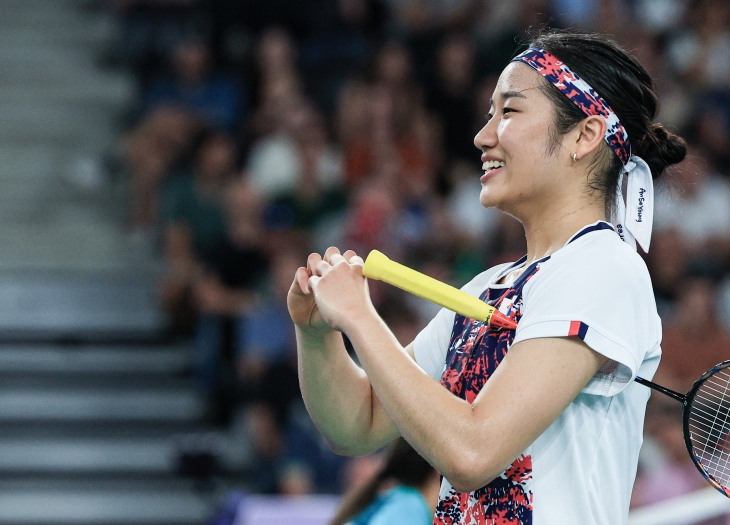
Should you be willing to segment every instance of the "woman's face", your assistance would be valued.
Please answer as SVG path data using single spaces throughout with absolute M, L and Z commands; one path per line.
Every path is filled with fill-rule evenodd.
M 482 159 L 484 173 L 480 179 L 482 185 L 480 200 L 485 207 L 496 207 L 521 219 L 527 210 L 536 210 L 549 201 L 563 182 L 559 163 L 562 157 L 570 158 L 569 152 L 561 155 L 561 147 L 552 152 L 550 132 L 554 125 L 554 106 L 539 88 L 544 82 L 538 73 L 525 64 L 513 62 L 501 74 L 493 94 L 489 120 L 476 136 L 474 143 L 482 152 Z

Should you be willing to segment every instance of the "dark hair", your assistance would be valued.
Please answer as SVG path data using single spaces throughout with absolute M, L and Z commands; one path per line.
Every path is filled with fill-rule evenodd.
M 637 59 L 613 41 L 600 35 L 550 31 L 545 31 L 534 37 L 530 45 L 544 49 L 557 57 L 601 95 L 615 112 L 628 133 L 632 153 L 644 159 L 650 168 L 654 179 L 658 179 L 668 166 L 681 162 L 687 153 L 687 147 L 684 140 L 654 121 L 658 114 L 659 106 L 655 85 L 649 74 Z M 591 167 L 591 171 L 596 171 L 590 183 L 591 189 L 603 193 L 608 211 L 614 203 L 615 189 L 622 164 L 617 156 L 606 146 Z M 555 145 L 559 144 L 559 138 L 572 129 L 587 116 L 548 80 L 544 79 L 543 91 L 556 107 L 555 127 L 552 131 Z
M 419 488 L 435 473 L 434 468 L 424 459 L 402 438 L 398 438 L 391 446 L 388 452 L 383 465 L 376 475 L 363 485 L 344 497 L 343 502 L 329 525 L 343 525 L 358 514 L 374 501 L 385 482 L 394 481 L 401 484 Z

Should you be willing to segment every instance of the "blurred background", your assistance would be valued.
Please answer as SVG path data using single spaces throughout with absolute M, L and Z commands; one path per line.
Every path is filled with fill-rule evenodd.
M 381 467 L 382 455 L 347 460 L 331 453 L 308 418 L 298 389 L 293 332 L 284 301 L 295 270 L 310 253 L 337 244 L 365 254 L 375 248 L 434 277 L 461 286 L 486 267 L 521 257 L 525 248 L 521 225 L 496 211 L 482 209 L 478 199 L 481 164 L 472 139 L 484 122 L 496 78 L 533 29 L 570 27 L 609 34 L 639 57 L 657 82 L 662 108 L 659 120 L 689 140 L 690 156 L 659 187 L 652 249 L 647 258 L 664 327 L 664 355 L 656 380 L 683 393 L 703 371 L 730 356 L 730 2 L 717 0 L 1 0 L 0 29 L 0 524 L 60 523 L 153 524 L 325 524 L 343 493 L 363 484 Z M 633 503 L 635 524 L 726 524 L 727 500 L 709 488 L 680 510 L 673 499 L 708 487 L 683 448 L 678 404 L 652 395 Z M 411 341 L 438 309 L 379 283 L 370 283 L 374 302 L 403 345 Z

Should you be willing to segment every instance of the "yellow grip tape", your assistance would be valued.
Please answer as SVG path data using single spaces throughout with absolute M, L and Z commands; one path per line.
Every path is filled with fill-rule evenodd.
M 365 262 L 363 273 L 367 278 L 383 281 L 469 318 L 489 323 L 495 309 L 474 296 L 460 290 L 391 260 L 379 251 L 373 249 L 368 256 Z

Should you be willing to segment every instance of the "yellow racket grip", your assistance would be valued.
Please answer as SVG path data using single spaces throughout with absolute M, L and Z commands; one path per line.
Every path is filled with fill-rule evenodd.
M 463 291 L 414 270 L 392 260 L 377 250 L 372 250 L 367 258 L 362 273 L 368 278 L 383 281 L 469 318 L 485 322 L 497 327 L 516 329 L 516 323 L 491 306 L 477 298 Z

